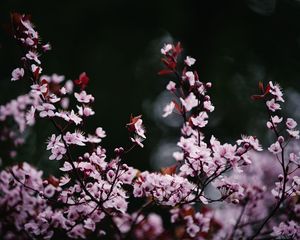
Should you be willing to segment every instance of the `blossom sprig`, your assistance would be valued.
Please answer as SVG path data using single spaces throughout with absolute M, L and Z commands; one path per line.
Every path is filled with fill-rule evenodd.
M 129 132 L 129 133 L 133 134 L 133 137 L 130 137 L 131 142 L 143 148 L 144 146 L 142 142 L 146 139 L 145 132 L 145 128 L 143 124 L 143 120 L 140 118 L 142 117 L 141 115 L 133 117 L 131 114 L 130 121 L 130 122 L 126 125 Z
M 136 146 L 143 147 L 143 142 L 146 138 L 146 133 L 141 115 L 130 117 L 130 121 L 126 126 L 130 134 L 131 147 L 127 149 L 120 147 L 116 148 L 111 158 L 101 144 L 107 133 L 99 126 L 91 133 L 85 132 L 86 118 L 93 116 L 95 112 L 92 107 L 95 97 L 86 90 L 91 79 L 84 71 L 74 82 L 56 74 L 50 76 L 42 75 L 42 62 L 40 57 L 43 52 L 50 49 L 50 44 L 40 44 L 39 36 L 28 16 L 14 13 L 12 17 L 14 36 L 23 48 L 24 54 L 21 60 L 22 65 L 12 71 L 12 81 L 25 80 L 31 83 L 31 92 L 0 107 L 0 121 L 6 123 L 12 116 L 18 127 L 18 131 L 12 130 L 10 125 L 5 125 L 1 131 L 1 139 L 5 142 L 12 141 L 15 145 L 23 143 L 22 133 L 40 119 L 51 122 L 54 129 L 46 143 L 46 148 L 49 152 L 49 160 L 56 160 L 60 162 L 60 176 L 44 177 L 42 172 L 27 163 L 17 164 L 0 171 L 0 208 L 5 212 L 0 221 L 0 232 L 4 239 L 55 239 L 62 236 L 74 239 L 84 239 L 93 236 L 108 239 L 135 239 L 139 240 L 172 239 L 252 239 L 268 237 L 285 238 L 299 238 L 299 211 L 300 180 L 299 176 L 300 160 L 300 150 L 297 146 L 299 135 L 296 121 L 291 118 L 286 118 L 279 113 L 284 102 L 283 93 L 279 85 L 269 82 L 266 87 L 259 83 L 259 94 L 251 98 L 264 101 L 268 113 L 267 128 L 275 134 L 274 142 L 264 151 L 256 137 L 243 135 L 236 142 L 222 143 L 214 136 L 207 137 L 203 132 L 209 123 L 210 113 L 215 110 L 208 92 L 213 84 L 200 81 L 199 74 L 193 69 L 196 59 L 190 56 L 184 57 L 181 44 L 165 44 L 161 50 L 164 67 L 158 74 L 173 78 L 166 86 L 167 91 L 175 98 L 164 108 L 163 118 L 177 112 L 183 120 L 177 145 L 179 149 L 172 154 L 177 163 L 163 168 L 160 172 L 140 171 L 128 165 L 125 159 L 127 153 Z

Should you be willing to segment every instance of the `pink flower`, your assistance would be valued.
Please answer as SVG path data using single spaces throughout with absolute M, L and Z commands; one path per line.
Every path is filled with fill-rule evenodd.
M 95 113 L 92 108 L 91 108 L 87 106 L 82 106 L 84 107 L 78 106 L 77 105 L 78 110 L 78 114 L 81 116 L 89 117 L 90 116 L 94 115 Z
M 164 111 L 164 114 L 162 115 L 164 118 L 168 116 L 173 112 L 175 105 L 173 101 L 171 102 L 167 105 L 165 107 L 163 111 Z
M 51 50 L 51 46 L 50 43 L 46 43 L 48 44 L 44 44 L 42 47 L 42 48 L 44 52 L 49 51 Z
M 26 58 L 27 58 L 34 61 L 38 64 L 41 64 L 40 60 L 38 58 L 38 54 L 32 51 L 30 51 L 26 54 Z
M 165 47 L 161 48 L 161 52 L 164 56 L 165 55 L 174 47 L 170 44 L 164 44 L 164 46 Z
M 53 110 L 55 110 L 55 106 L 51 104 L 47 103 L 43 103 L 42 105 L 37 106 L 37 110 L 40 111 L 39 116 L 42 118 L 49 116 L 47 117 L 53 117 L 55 114 Z
M 293 130 L 287 129 L 287 133 L 288 132 L 290 137 L 297 139 L 299 139 L 300 138 L 299 131 L 300 130 Z
M 96 225 L 94 221 L 90 218 L 89 218 L 85 220 L 84 221 L 84 228 L 85 228 L 91 231 L 95 231 Z
M 280 143 L 277 141 L 271 145 L 268 149 L 271 153 L 276 154 L 280 153 L 281 151 L 282 153 L 282 149 Z
M 201 128 L 205 127 L 207 125 L 208 121 L 206 120 L 208 117 L 207 113 L 203 111 L 202 113 L 201 111 L 197 117 L 191 117 L 191 122 L 192 120 L 193 125 Z
M 63 136 L 65 137 L 63 137 L 67 144 L 72 144 L 81 146 L 85 146 L 85 145 L 86 140 L 85 137 L 79 132 L 72 133 L 68 132 Z
M 104 128 L 98 127 L 96 130 L 96 135 L 101 138 L 105 138 L 106 136 L 106 132 L 102 129 Z
M 242 139 L 237 141 L 237 142 L 239 145 L 243 143 L 244 144 L 246 143 L 250 145 L 253 149 L 257 151 L 261 151 L 263 150 L 257 138 L 252 136 L 248 136 L 242 135 Z
M 206 100 L 206 102 L 205 100 L 203 104 L 204 108 L 205 109 L 209 111 L 209 112 L 213 112 L 215 108 L 212 104 L 210 100 Z
M 273 127 L 274 124 L 274 127 L 277 127 L 278 124 L 281 123 L 283 118 L 281 117 L 280 119 L 276 114 L 275 116 L 271 116 L 271 121 L 268 121 L 267 123 L 267 127 L 270 129 L 274 128 Z
M 68 114 L 69 119 L 75 123 L 77 125 L 81 123 L 82 122 L 82 118 L 81 118 L 74 113 L 74 110 L 72 110 L 71 113 Z
M 53 94 L 50 94 L 49 98 L 48 98 L 51 103 L 56 103 L 60 101 L 61 100 L 58 96 L 57 98 L 57 95 Z
M 12 75 L 11 81 L 21 80 L 19 79 L 23 78 L 24 74 L 24 69 L 22 68 L 17 68 L 13 70 Z
M 142 143 L 145 139 L 137 135 L 133 138 L 130 138 L 130 140 L 134 143 L 135 143 L 141 147 L 142 149 L 144 146 Z
M 193 72 L 192 71 L 188 71 L 184 73 L 186 74 L 182 77 L 184 80 L 188 80 L 190 86 L 194 86 L 195 82 L 195 76 Z
M 144 128 L 142 119 L 138 119 L 135 123 L 134 125 L 135 129 L 135 130 L 137 134 L 138 135 L 143 138 L 146 139 L 145 132 L 145 128 Z
M 48 184 L 45 188 L 44 191 L 44 195 L 48 198 L 50 198 L 54 196 L 55 192 L 55 188 L 52 184 Z
M 44 83 L 40 85 L 36 84 L 31 85 L 32 93 L 34 94 L 43 95 L 47 93 L 48 91 L 48 84 L 46 83 Z
M 281 88 L 279 84 L 275 84 L 275 86 L 271 81 L 269 82 L 270 90 L 269 92 L 274 96 L 275 96 L 277 101 L 279 101 L 284 102 L 282 90 L 281 92 Z
M 59 168 L 61 171 L 66 172 L 73 170 L 72 169 L 72 165 L 68 162 L 65 161 L 63 167 Z M 78 163 L 74 163 L 76 167 L 77 164 Z
M 30 110 L 26 113 L 26 123 L 30 126 L 34 125 L 35 121 L 35 110 L 36 110 L 34 106 L 31 106 Z
M 56 136 L 55 134 L 52 134 L 51 138 L 47 141 L 47 150 L 49 150 L 59 146 L 64 146 L 62 142 L 61 141 L 61 135 Z
M 51 153 L 52 153 L 49 158 L 51 160 L 61 160 L 64 155 L 65 154 L 67 150 L 62 146 L 57 146 L 51 149 Z
M 109 170 L 106 175 L 108 181 L 112 183 L 115 179 L 116 177 L 116 175 L 114 171 L 113 170 Z
M 36 73 L 40 74 L 42 72 L 42 68 L 34 64 L 32 64 L 31 67 L 31 71 L 34 73 L 38 72 Z
M 61 118 L 65 120 L 65 121 L 69 121 L 70 120 L 69 115 L 69 113 L 65 111 L 59 111 L 61 112 L 56 112 L 55 115 L 56 116 Z
M 82 91 L 78 94 L 79 93 L 74 93 L 74 95 L 76 98 L 78 102 L 85 103 L 89 103 L 94 101 L 94 97 L 90 94 L 87 94 L 86 91 L 82 90 L 84 91 Z
M 286 122 L 286 126 L 290 129 L 294 129 L 297 125 L 297 123 L 294 119 L 290 118 L 287 118 Z
M 182 152 L 175 152 L 174 151 L 173 156 L 176 161 L 182 161 L 184 158 L 184 153 Z
M 295 154 L 296 153 L 290 153 L 289 158 L 289 160 L 297 165 L 300 165 L 300 160 L 299 162 L 300 156 Z
M 194 224 L 190 224 L 188 225 L 186 230 L 190 237 L 194 238 L 199 231 L 200 231 L 200 227 L 198 225 Z
M 270 111 L 275 112 L 276 110 L 280 110 L 281 108 L 279 104 L 275 102 L 275 99 L 272 99 L 266 102 L 266 104 L 267 106 Z
M 70 182 L 71 178 L 67 175 L 63 176 L 62 176 L 59 181 L 59 186 L 63 186 Z
M 175 91 L 176 90 L 176 86 L 175 82 L 171 81 L 170 80 L 166 87 L 167 90 L 171 91 Z
M 194 64 L 196 61 L 197 60 L 189 56 L 188 55 L 184 61 L 186 65 L 190 66 L 194 65 Z
M 180 98 L 180 100 L 182 104 L 188 112 L 189 110 L 190 112 L 190 110 L 198 105 L 198 101 L 195 95 L 193 95 L 195 94 L 191 92 L 185 99 Z

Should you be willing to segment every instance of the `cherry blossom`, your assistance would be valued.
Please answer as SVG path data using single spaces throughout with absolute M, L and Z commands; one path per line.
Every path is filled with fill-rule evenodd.
M 12 81 L 21 80 L 19 79 L 23 78 L 24 74 L 24 69 L 22 68 L 18 68 L 14 69 L 12 73 L 12 77 L 11 79 Z
M 189 56 L 187 56 L 184 62 L 186 62 L 184 63 L 190 67 L 193 65 L 194 65 L 194 64 L 196 61 L 197 60 Z
M 164 56 L 165 55 L 173 48 L 171 44 L 165 44 L 163 48 L 162 47 L 161 52 Z
M 297 126 L 297 122 L 291 118 L 287 118 L 286 123 L 286 127 L 287 125 L 288 129 L 293 129 Z
M 176 85 L 173 81 L 169 81 L 168 85 L 166 87 L 167 90 L 171 91 L 175 91 L 176 89 Z
M 275 99 L 272 99 L 268 101 L 267 100 L 266 104 L 270 111 L 271 110 L 273 112 L 277 111 L 275 110 L 280 110 L 281 108 L 279 104 L 275 102 Z
M 164 111 L 164 114 L 161 116 L 165 117 L 169 116 L 173 111 L 175 106 L 174 102 L 171 102 L 167 105 L 166 105 L 163 111 Z
M 281 152 L 282 150 L 280 143 L 278 141 L 276 142 L 269 147 L 268 150 L 274 154 L 277 154 Z
M 192 117 L 191 120 L 194 126 L 202 128 L 206 126 L 208 122 L 206 119 L 208 118 L 208 116 L 206 112 L 202 112 L 196 117 Z
M 191 71 L 187 71 L 183 77 L 183 79 L 186 79 L 188 81 L 190 86 L 194 86 L 195 82 L 195 76 L 193 72 Z
M 55 111 L 55 106 L 51 104 L 47 103 L 43 103 L 42 105 L 36 107 L 36 109 L 40 112 L 39 115 L 39 116 L 43 118 L 48 116 L 49 117 L 53 117 L 55 114 L 54 109 Z
M 180 100 L 182 104 L 185 108 L 187 111 L 191 111 L 190 110 L 198 105 L 198 101 L 195 96 L 194 93 L 190 93 L 185 99 L 180 98 Z
M 89 103 L 94 101 L 94 97 L 90 94 L 87 94 L 86 91 L 81 91 L 79 94 L 75 92 L 74 95 L 76 98 L 78 102 L 83 103 Z
M 32 60 L 38 64 L 41 64 L 41 62 L 38 58 L 38 54 L 32 51 L 30 51 L 26 54 L 26 58 L 30 59 L 31 60 Z

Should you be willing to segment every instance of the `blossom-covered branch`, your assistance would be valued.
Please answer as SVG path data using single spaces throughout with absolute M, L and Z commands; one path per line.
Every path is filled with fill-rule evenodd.
M 209 123 L 210 113 L 215 110 L 209 93 L 212 83 L 202 81 L 194 67 L 196 59 L 189 56 L 184 57 L 184 51 L 180 43 L 175 44 L 167 43 L 161 49 L 163 68 L 158 74 L 169 79 L 166 89 L 174 99 L 164 107 L 162 116 L 166 118 L 171 114 L 181 115 L 182 123 L 178 144 L 178 149 L 173 155 L 175 164 L 157 171 L 140 171 L 128 165 L 126 158 L 126 153 L 143 146 L 147 135 L 141 115 L 132 116 L 126 125 L 129 135 L 128 147 L 122 146 L 116 148 L 112 156 L 108 156 L 101 144 L 107 134 L 103 128 L 97 126 L 92 133 L 86 132 L 86 119 L 96 114 L 92 104 L 97 100 L 88 91 L 90 79 L 86 72 L 82 73 L 73 81 L 56 74 L 49 76 L 43 74 L 45 68 L 42 64 L 41 54 L 51 49 L 50 44 L 42 44 L 38 33 L 27 15 L 12 13 L 12 23 L 14 36 L 23 51 L 21 65 L 12 71 L 12 81 L 26 81 L 31 91 L 0 107 L 1 141 L 9 146 L 6 154 L 0 156 L 9 160 L 17 154 L 17 147 L 26 141 L 24 134 L 36 121 L 48 121 L 54 126 L 45 147 L 49 154 L 49 161 L 57 161 L 60 172 L 58 176 L 43 177 L 43 172 L 25 162 L 3 169 L 0 173 L 0 206 L 3 212 L 0 217 L 0 232 L 4 239 L 51 239 L 62 238 L 81 239 L 97 237 L 104 239 L 216 239 L 260 239 L 270 237 L 299 239 L 300 235 L 299 219 L 300 215 L 300 181 L 299 172 L 300 164 L 299 131 L 295 120 L 280 115 L 281 105 L 284 101 L 283 93 L 279 85 L 269 81 L 266 87 L 259 83 L 260 93 L 251 97 L 255 100 L 265 103 L 267 111 L 266 127 L 274 133 L 274 142 L 264 150 L 256 137 L 243 135 L 233 143 L 221 143 L 214 135 L 208 136 L 203 133 Z M 10 118 L 17 127 L 11 125 Z

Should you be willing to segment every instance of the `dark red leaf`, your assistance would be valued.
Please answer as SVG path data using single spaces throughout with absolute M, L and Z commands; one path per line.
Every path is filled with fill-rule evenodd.
M 160 71 L 159 70 L 158 75 L 165 75 L 173 73 L 173 70 L 168 69 L 164 69 Z

